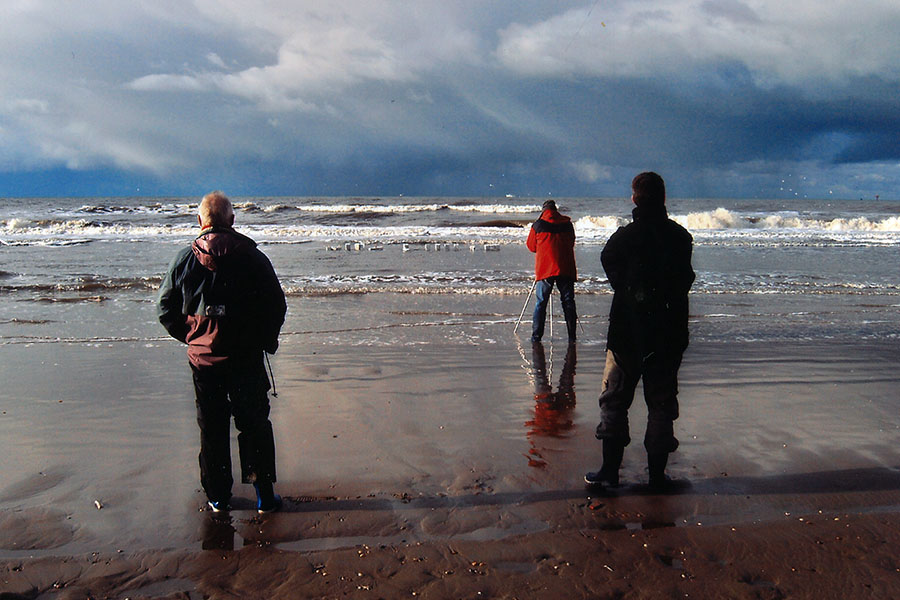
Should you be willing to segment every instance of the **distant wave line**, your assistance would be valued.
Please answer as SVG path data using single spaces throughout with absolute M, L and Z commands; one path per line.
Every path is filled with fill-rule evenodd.
M 404 276 L 354 275 L 310 277 L 287 277 L 281 280 L 285 294 L 290 297 L 315 297 L 348 296 L 372 294 L 481 296 L 521 296 L 528 292 L 530 278 L 513 274 L 508 277 L 482 277 L 448 274 L 413 274 Z M 698 295 L 743 294 L 749 295 L 786 294 L 868 296 L 900 296 L 900 284 L 890 282 L 818 281 L 788 279 L 720 278 L 707 279 L 700 277 L 690 293 Z M 114 298 L 116 293 L 155 293 L 162 278 L 155 276 L 130 280 L 108 281 L 6 284 L 0 286 L 0 293 L 22 297 L 38 303 L 60 303 L 103 302 Z M 613 291 L 603 276 L 584 276 L 578 283 L 577 290 L 580 295 L 595 296 L 611 295 Z
M 441 202 L 417 204 L 413 203 L 395 204 L 366 202 L 360 203 L 345 202 L 330 204 L 273 202 L 269 203 L 254 201 L 234 201 L 235 210 L 250 213 L 258 212 L 273 213 L 289 211 L 342 214 L 351 213 L 376 213 L 393 214 L 450 211 L 492 214 L 507 214 L 540 213 L 540 204 L 517 205 L 498 203 L 487 204 L 465 203 L 458 204 Z M 143 206 L 103 205 L 84 205 L 72 212 L 76 213 L 116 215 L 114 214 L 153 214 L 195 216 L 197 208 L 196 204 L 175 203 L 169 204 L 154 203 Z

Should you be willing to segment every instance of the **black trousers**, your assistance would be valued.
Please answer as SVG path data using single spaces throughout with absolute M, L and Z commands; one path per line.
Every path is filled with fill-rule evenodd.
M 199 460 L 202 486 L 210 500 L 229 500 L 233 483 L 230 442 L 230 425 L 232 416 L 238 433 L 238 442 L 243 483 L 276 482 L 274 434 L 269 417 L 270 408 L 268 396 L 269 383 L 261 355 L 253 359 L 230 359 L 212 366 L 199 367 L 191 365 L 196 398 L 197 419 L 200 430 L 200 449 Z
M 608 350 L 600 398 L 601 422 L 597 429 L 597 438 L 614 442 L 624 447 L 630 443 L 628 411 L 632 404 L 636 387 L 639 380 L 643 379 L 644 396 L 648 409 L 648 421 L 644 439 L 644 445 L 649 455 L 673 453 L 678 446 L 678 440 L 674 437 L 673 423 L 679 416 L 677 376 L 682 357 L 680 353 L 674 354 L 655 353 L 645 358 L 624 355 Z

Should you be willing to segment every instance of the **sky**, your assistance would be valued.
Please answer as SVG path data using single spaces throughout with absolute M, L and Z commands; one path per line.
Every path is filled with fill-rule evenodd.
M 235 196 L 338 196 L 627 197 L 632 176 L 647 169 L 662 173 L 672 197 L 900 199 L 900 4 L 895 0 L 617 0 L 330 0 L 2 0 L 0 10 L 0 197 L 61 196 L 197 196 L 216 188 Z

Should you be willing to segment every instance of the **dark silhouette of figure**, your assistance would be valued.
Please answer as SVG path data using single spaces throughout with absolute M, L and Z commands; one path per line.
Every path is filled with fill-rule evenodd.
M 630 442 L 628 415 L 638 381 L 642 379 L 648 417 L 644 443 L 647 456 L 651 488 L 665 489 L 668 481 L 665 471 L 669 456 L 679 445 L 672 426 L 679 414 L 677 377 L 683 354 L 688 345 L 688 293 L 695 277 L 691 264 L 692 237 L 684 228 L 668 218 L 665 203 L 665 185 L 658 173 L 646 172 L 636 176 L 632 182 L 633 222 L 617 230 L 609 239 L 601 255 L 601 260 L 614 294 L 610 313 L 606 361 L 600 398 L 601 420 L 595 436 L 602 441 L 603 464 L 600 471 L 585 474 L 585 481 L 591 485 L 617 485 L 625 448 Z

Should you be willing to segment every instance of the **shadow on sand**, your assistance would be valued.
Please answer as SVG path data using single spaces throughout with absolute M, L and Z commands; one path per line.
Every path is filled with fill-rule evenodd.
M 746 496 L 826 494 L 857 492 L 879 492 L 900 490 L 900 468 L 873 467 L 866 468 L 756 477 L 719 477 L 693 481 L 674 480 L 665 493 L 652 490 L 645 484 L 625 485 L 614 489 L 598 490 L 584 487 L 571 489 L 513 493 L 418 496 L 396 494 L 390 498 L 369 497 L 350 499 L 331 497 L 286 497 L 281 513 L 295 514 L 330 513 L 338 511 L 389 511 L 444 509 L 451 511 L 462 508 L 493 506 L 519 506 L 556 501 L 580 500 L 591 510 L 598 509 L 596 524 L 598 530 L 646 529 L 676 527 L 681 511 L 673 506 L 660 506 L 650 514 L 644 514 L 637 518 L 626 518 L 620 513 L 605 514 L 604 510 L 612 499 L 633 497 Z M 246 528 L 246 523 L 262 524 L 268 516 L 255 516 L 249 521 L 234 518 L 229 514 L 211 514 L 201 525 L 202 548 L 208 550 L 233 550 L 239 537 L 239 544 L 276 543 L 285 549 L 324 549 L 362 543 L 373 543 L 374 538 L 339 537 L 323 539 L 269 539 L 254 527 Z M 232 502 L 233 511 L 255 511 L 255 503 L 248 499 L 233 497 Z M 481 534 L 477 531 L 463 536 Z M 502 535 L 493 531 L 490 535 Z M 501 532 L 507 536 L 513 532 Z
M 900 467 L 873 467 L 866 468 L 754 477 L 718 477 L 693 481 L 673 480 L 665 492 L 661 493 L 644 484 L 624 485 L 616 488 L 598 489 L 583 487 L 569 489 L 532 492 L 512 492 L 492 494 L 413 496 L 406 494 L 395 494 L 393 498 L 381 498 L 371 497 L 348 499 L 333 497 L 285 497 L 282 512 L 311 512 L 344 510 L 395 511 L 405 506 L 412 509 L 450 508 L 488 506 L 522 505 L 550 501 L 584 499 L 591 497 L 617 497 L 659 495 L 671 496 L 690 495 L 710 496 L 715 495 L 780 495 L 888 491 L 900 490 Z M 234 497 L 232 501 L 233 510 L 252 510 L 256 505 L 248 499 Z

